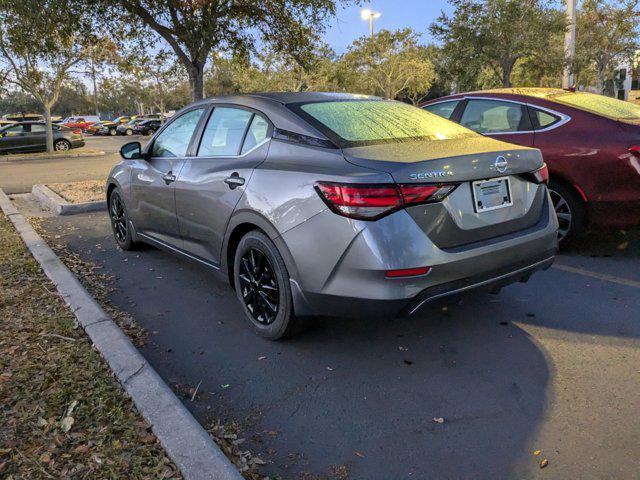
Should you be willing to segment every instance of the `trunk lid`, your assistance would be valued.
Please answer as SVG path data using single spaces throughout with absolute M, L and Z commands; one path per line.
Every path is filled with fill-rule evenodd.
M 455 183 L 459 186 L 440 202 L 407 207 L 406 210 L 430 239 L 441 249 L 456 249 L 531 228 L 545 222 L 544 215 L 548 212 L 546 191 L 544 187 L 528 181 L 517 175 L 535 170 L 543 166 L 543 159 L 539 150 L 509 144 L 485 137 L 472 137 L 459 139 L 397 143 L 348 148 L 343 150 L 346 160 L 352 164 L 389 173 L 398 184 L 422 183 Z M 508 185 L 497 195 L 499 206 L 491 208 L 477 204 L 484 184 L 490 191 L 492 181 L 477 185 L 477 181 L 497 178 Z M 508 200 L 503 200 L 505 189 L 508 193 Z
M 462 182 L 529 172 L 541 167 L 544 163 L 539 150 L 509 144 L 485 137 L 473 137 L 431 141 L 414 141 L 373 145 L 343 149 L 346 161 L 356 165 L 387 172 L 399 183 L 439 183 Z M 506 161 L 506 168 L 496 166 L 497 157 L 503 157 Z

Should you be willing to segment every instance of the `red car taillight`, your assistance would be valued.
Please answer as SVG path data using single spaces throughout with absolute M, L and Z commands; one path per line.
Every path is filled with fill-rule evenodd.
M 82 132 L 82 130 L 80 129 L 76 129 L 75 131 L 74 129 L 72 133 L 77 134 L 81 134 Z
M 541 183 L 548 184 L 549 182 L 549 174 L 547 164 L 546 166 L 546 162 L 541 168 L 532 172 L 533 177 L 534 177 L 537 183 Z
M 442 201 L 457 185 L 403 184 L 379 184 L 375 185 L 367 184 L 345 184 L 325 182 L 317 182 L 316 189 L 323 200 L 334 212 L 350 218 L 368 220 L 374 220 L 406 206 Z
M 636 156 L 640 156 L 640 146 L 636 145 L 633 145 L 628 148 L 628 150 L 629 152 Z

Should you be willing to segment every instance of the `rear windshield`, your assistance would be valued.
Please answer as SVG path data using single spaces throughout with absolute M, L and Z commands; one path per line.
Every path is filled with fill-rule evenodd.
M 575 92 L 556 95 L 549 97 L 550 100 L 569 106 L 610 118 L 618 120 L 640 120 L 640 106 L 632 103 L 601 95 L 582 92 Z
M 353 101 L 334 101 L 300 104 L 289 106 L 339 146 L 343 148 L 382 143 L 388 143 L 418 140 L 441 140 L 477 136 L 476 133 L 438 116 L 404 103 L 393 101 L 355 100 Z

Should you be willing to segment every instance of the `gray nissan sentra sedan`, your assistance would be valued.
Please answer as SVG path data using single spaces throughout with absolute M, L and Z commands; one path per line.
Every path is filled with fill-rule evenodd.
M 547 170 L 539 150 L 516 146 L 489 139 L 425 111 L 402 103 L 361 95 L 304 92 L 239 95 L 207 99 L 184 108 L 159 130 L 144 149 L 135 141 L 122 147 L 123 161 L 112 169 L 107 184 L 108 207 L 115 238 L 121 249 L 129 250 L 141 241 L 189 258 L 221 274 L 234 288 L 251 327 L 263 337 L 278 339 L 297 331 L 302 318 L 320 314 L 342 316 L 413 314 L 426 302 L 477 287 L 495 291 L 514 281 L 526 281 L 534 271 L 550 267 L 556 251 L 557 221 L 546 189 Z

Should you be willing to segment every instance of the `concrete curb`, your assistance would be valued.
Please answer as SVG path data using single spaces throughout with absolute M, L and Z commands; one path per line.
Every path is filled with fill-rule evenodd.
M 68 215 L 98 211 L 102 211 L 107 209 L 106 200 L 102 201 L 79 203 L 76 204 L 68 202 L 63 198 L 47 186 L 40 184 L 32 186 L 32 195 L 44 206 L 57 215 Z
M 84 288 L 79 281 L 54 253 L 28 222 L 14 207 L 0 188 L 0 207 L 10 219 L 26 245 L 47 276 L 54 284 L 60 294 L 130 397 L 141 414 L 149 423 L 168 455 L 175 463 L 187 480 L 243 480 L 241 474 L 217 446 L 206 432 L 120 329 Z
M 99 151 L 92 153 L 79 153 L 60 155 L 52 155 L 48 156 L 44 155 L 35 156 L 31 155 L 26 155 L 11 154 L 0 156 L 0 163 L 24 162 L 31 161 L 45 161 L 55 159 L 83 158 L 88 157 L 101 157 L 107 154 L 103 151 Z

